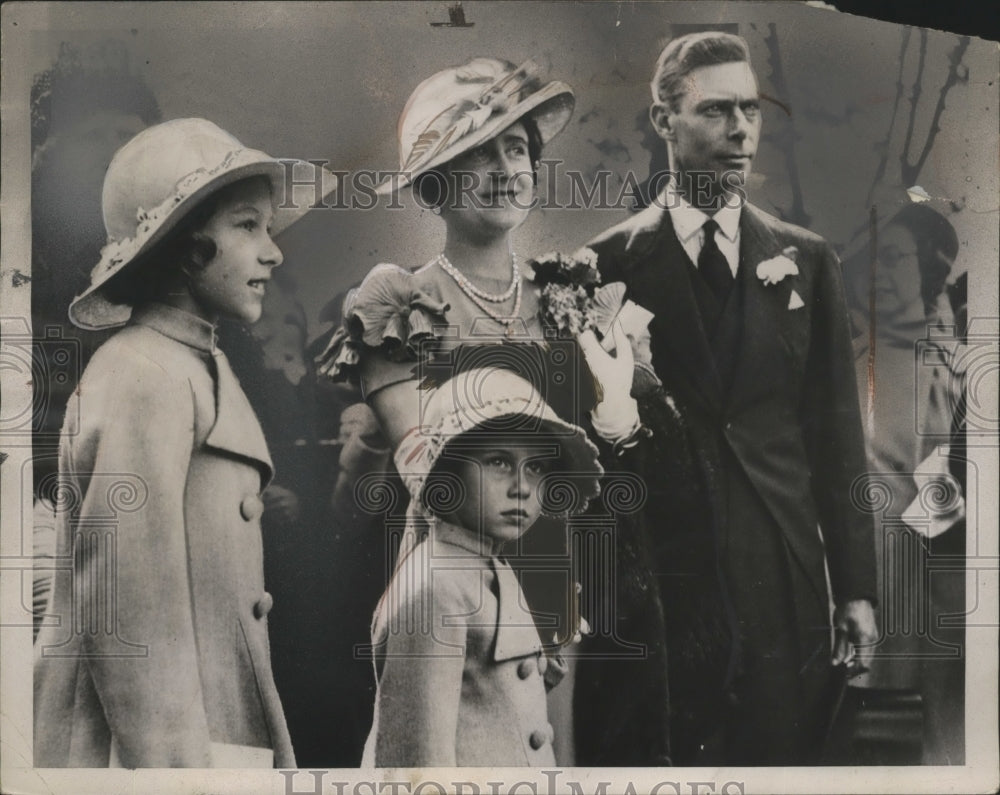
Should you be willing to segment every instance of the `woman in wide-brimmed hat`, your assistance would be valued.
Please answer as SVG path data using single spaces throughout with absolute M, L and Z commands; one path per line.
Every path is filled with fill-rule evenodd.
M 358 377 L 365 399 L 372 405 L 397 456 L 419 441 L 421 391 L 485 360 L 518 371 L 536 385 L 561 416 L 572 422 L 599 425 L 603 439 L 622 442 L 638 429 L 634 407 L 612 422 L 609 409 L 615 399 L 628 395 L 632 362 L 613 358 L 600 349 L 593 335 L 557 333 L 543 307 L 543 280 L 516 253 L 512 234 L 527 219 L 535 197 L 535 181 L 542 148 L 567 125 L 575 105 L 572 90 L 560 81 L 542 83 L 532 61 L 519 67 L 495 58 L 476 58 L 463 65 L 442 70 L 421 83 L 409 97 L 399 121 L 400 171 L 381 186 L 384 193 L 410 186 L 421 204 L 432 207 L 447 229 L 443 252 L 415 271 L 386 262 L 375 267 L 345 301 L 344 324 L 321 357 L 320 371 L 336 379 Z M 596 402 L 595 380 L 604 397 L 604 414 L 590 416 Z M 584 262 L 579 270 L 596 276 L 596 269 Z M 586 350 L 588 369 L 580 351 Z
M 515 250 L 513 233 L 527 218 L 534 203 L 536 175 L 542 148 L 568 124 L 574 105 L 573 91 L 561 81 L 542 83 L 532 61 L 518 67 L 496 58 L 476 58 L 463 65 L 442 70 L 421 83 L 408 99 L 399 121 L 400 170 L 380 187 L 384 193 L 411 187 L 422 206 L 431 206 L 447 228 L 444 250 L 421 268 L 412 269 L 384 263 L 375 267 L 345 301 L 344 326 L 321 357 L 321 371 L 336 379 L 357 376 L 366 399 L 373 406 L 391 443 L 396 447 L 419 425 L 420 387 L 428 377 L 437 382 L 483 359 L 466 349 L 504 343 L 498 358 L 515 370 L 539 365 L 526 352 L 553 335 L 541 307 L 542 282 Z M 564 382 L 564 388 L 544 397 L 571 421 L 582 422 L 596 402 L 590 372 L 549 362 L 548 382 Z M 632 363 L 620 362 L 625 382 L 603 383 L 605 395 L 628 390 Z M 572 335 L 567 336 L 567 350 L 578 350 Z M 608 438 L 622 438 L 621 428 L 613 428 Z M 581 402 L 577 408 L 568 405 L 570 396 Z
M 383 192 L 411 189 L 417 202 L 432 207 L 447 231 L 443 251 L 423 266 L 412 270 L 395 264 L 378 264 L 345 300 L 344 323 L 321 358 L 320 370 L 336 379 L 355 376 L 379 420 L 401 471 L 425 443 L 423 408 L 433 387 L 472 367 L 497 366 L 514 371 L 530 382 L 563 420 L 588 428 L 594 437 L 620 449 L 632 443 L 640 430 L 636 405 L 629 395 L 632 376 L 631 350 L 619 325 L 614 330 L 619 356 L 607 355 L 588 326 L 586 306 L 599 278 L 587 251 L 570 258 L 553 255 L 543 263 L 519 258 L 512 236 L 531 213 L 541 150 L 568 124 L 574 105 L 573 91 L 562 82 L 542 82 L 532 61 L 520 66 L 485 56 L 436 73 L 418 85 L 404 107 L 398 126 L 400 171 L 382 185 Z M 532 607 L 560 617 L 558 626 L 547 630 L 543 639 L 550 653 L 575 636 L 576 623 L 564 517 L 543 517 L 521 542 L 523 549 L 567 561 L 564 581 L 525 578 Z M 400 559 L 426 529 L 419 511 L 412 503 L 399 555 Z M 557 680 L 559 667 L 551 664 L 546 673 L 551 684 Z
M 295 766 L 293 752 L 271 670 L 266 617 L 273 603 L 263 584 L 260 495 L 273 470 L 259 422 L 216 342 L 215 323 L 223 317 L 256 322 L 272 271 L 283 259 L 271 236 L 301 215 L 303 208 L 279 212 L 286 164 L 250 148 L 205 119 L 178 119 L 148 128 L 119 149 L 106 172 L 102 204 L 108 240 L 86 290 L 69 307 L 73 323 L 88 330 L 124 326 L 94 354 L 68 407 L 61 440 L 59 480 L 48 484 L 57 504 L 58 556 L 75 561 L 72 569 L 56 573 L 52 612 L 60 619 L 44 626 L 36 644 L 34 762 L 37 767 Z

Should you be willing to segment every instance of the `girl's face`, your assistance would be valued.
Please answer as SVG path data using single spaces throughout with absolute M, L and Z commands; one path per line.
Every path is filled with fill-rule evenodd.
M 534 182 L 526 129 L 521 122 L 517 122 L 492 139 L 454 159 L 447 166 L 448 196 L 440 214 L 450 228 L 472 239 L 480 239 L 513 230 L 522 224 L 529 214 L 534 195 Z
M 214 322 L 221 316 L 247 323 L 254 323 L 260 318 L 267 284 L 273 268 L 281 264 L 283 255 L 270 236 L 269 230 L 273 214 L 269 182 L 263 179 L 248 181 L 223 199 L 201 231 L 216 243 L 216 254 L 203 269 L 192 269 L 189 281 L 191 294 L 204 319 Z
M 456 512 L 450 517 L 453 522 L 470 531 L 504 542 L 517 539 L 527 531 L 541 515 L 540 482 L 551 468 L 552 462 L 537 445 L 514 442 L 501 446 L 465 451 L 459 469 L 459 476 L 465 489 L 465 498 Z

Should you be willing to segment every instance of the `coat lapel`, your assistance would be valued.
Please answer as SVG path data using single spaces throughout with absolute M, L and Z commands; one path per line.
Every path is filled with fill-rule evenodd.
M 780 244 L 768 227 L 746 206 L 741 214 L 740 225 L 740 259 L 737 288 L 742 291 L 744 300 L 741 341 L 741 346 L 728 402 L 730 408 L 743 404 L 753 398 L 755 392 L 770 388 L 770 377 L 768 364 L 772 361 L 775 344 L 784 339 L 785 333 L 781 320 L 787 312 L 791 282 L 767 285 L 755 275 L 758 263 L 782 253 Z
M 493 556 L 491 563 L 496 575 L 498 591 L 497 597 L 498 605 L 497 630 L 493 659 L 497 662 L 537 654 L 543 650 L 533 614 L 525 607 L 521 588 L 517 580 L 517 576 L 506 562 Z
M 250 459 L 261 470 L 261 489 L 265 488 L 273 475 L 273 467 L 262 430 L 251 405 L 224 355 L 219 350 L 212 355 L 215 370 L 216 406 L 216 417 L 215 422 L 205 442 L 208 446 Z
M 668 361 L 679 364 L 696 390 L 713 409 L 720 410 L 722 402 L 722 387 L 701 316 L 693 293 L 691 280 L 697 273 L 675 232 L 668 212 L 661 209 L 662 218 L 645 258 L 651 264 L 646 270 L 647 277 L 637 284 L 633 283 L 633 300 L 648 307 L 655 315 L 650 327 L 654 346 L 663 343 L 669 350 L 667 355 L 654 353 L 654 361 Z

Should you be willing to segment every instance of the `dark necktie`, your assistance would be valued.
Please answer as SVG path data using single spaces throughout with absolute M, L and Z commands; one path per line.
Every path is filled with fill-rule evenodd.
M 716 221 L 709 219 L 703 224 L 704 236 L 704 241 L 697 263 L 699 272 L 720 303 L 725 303 L 734 280 L 728 261 L 717 245 L 715 238 L 715 234 L 720 228 Z

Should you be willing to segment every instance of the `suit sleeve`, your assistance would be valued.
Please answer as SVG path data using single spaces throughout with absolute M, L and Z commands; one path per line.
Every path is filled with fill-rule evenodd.
M 834 599 L 837 605 L 856 599 L 876 600 L 876 573 L 873 518 L 858 505 L 866 474 L 866 462 L 852 346 L 839 263 L 831 248 L 824 244 L 821 254 L 821 265 L 815 283 L 812 340 L 808 360 L 802 421 L 812 474 L 812 488 L 818 511 L 825 544 Z
M 428 583 L 410 600 L 403 598 L 396 627 L 390 623 L 383 667 L 378 689 L 378 722 L 374 763 L 379 767 L 452 767 L 457 765 L 457 743 L 458 717 L 461 698 L 467 628 L 464 624 L 452 625 L 443 618 L 461 613 L 452 589 L 441 583 Z
M 191 600 L 184 504 L 186 480 L 193 447 L 194 413 L 190 383 L 172 378 L 154 365 L 132 368 L 108 392 L 102 405 L 83 406 L 83 410 L 103 413 L 95 432 L 93 473 L 81 508 L 75 575 L 77 592 L 86 605 L 107 597 L 111 617 L 117 613 L 117 623 L 85 633 L 85 658 L 123 764 L 127 767 L 209 766 L 209 735 L 201 688 Z M 138 490 L 133 505 L 117 496 L 115 483 L 132 483 Z M 114 530 L 100 540 L 87 532 L 88 520 L 107 528 L 109 516 Z

